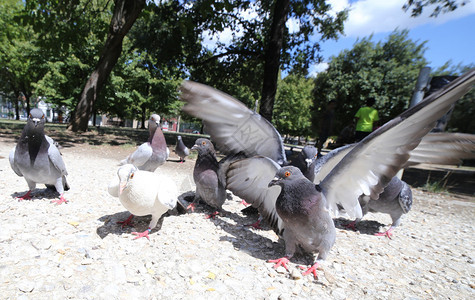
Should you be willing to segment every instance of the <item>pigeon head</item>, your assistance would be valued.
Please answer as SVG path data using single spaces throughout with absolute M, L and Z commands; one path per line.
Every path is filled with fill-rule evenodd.
M 181 136 L 177 136 L 177 140 L 182 140 L 182 137 Z
M 312 164 L 317 157 L 317 149 L 313 146 L 308 146 L 308 145 L 303 148 L 301 153 L 308 167 Z
M 123 190 L 125 189 L 131 180 L 133 180 L 135 172 L 138 170 L 134 165 L 130 164 L 125 164 L 119 168 L 117 173 L 119 178 L 119 195 L 122 194 Z
M 280 168 L 277 172 L 274 178 L 268 185 L 268 187 L 274 186 L 277 185 L 282 187 L 284 185 L 299 179 L 305 178 L 301 171 L 297 167 L 291 166 L 285 166 L 287 167 Z
M 30 126 L 33 125 L 34 127 L 38 127 L 38 125 L 44 125 L 45 123 L 45 116 L 42 110 L 37 108 L 35 108 L 31 110 L 27 121 Z
M 153 131 L 157 128 L 159 127 L 160 123 L 160 116 L 156 114 L 152 114 L 149 120 L 148 126 L 149 124 L 149 130 Z
M 215 150 L 213 145 L 210 140 L 204 138 L 200 138 L 196 140 L 194 146 L 190 149 L 198 151 L 198 154 L 215 153 Z

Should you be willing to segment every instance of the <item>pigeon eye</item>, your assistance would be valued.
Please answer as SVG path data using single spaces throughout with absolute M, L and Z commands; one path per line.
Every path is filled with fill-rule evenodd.
M 204 141 L 203 140 L 202 145 L 206 145 L 206 142 Z
M 44 119 L 44 115 L 42 115 L 41 119 Z
M 33 118 L 31 114 L 29 114 L 29 118 Z
M 287 170 L 284 174 L 285 177 L 289 177 L 291 174 L 292 173 L 288 171 Z
M 133 179 L 134 175 L 134 174 L 133 172 L 130 176 L 130 179 Z

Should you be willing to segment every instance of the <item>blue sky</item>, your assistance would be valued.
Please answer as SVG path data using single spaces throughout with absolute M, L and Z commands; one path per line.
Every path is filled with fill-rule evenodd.
M 442 66 L 449 60 L 453 66 L 459 63 L 463 65 L 475 64 L 475 0 L 471 0 L 468 4 L 449 13 L 441 14 L 436 18 L 428 16 L 434 9 L 428 6 L 421 16 L 414 18 L 410 16 L 410 12 L 404 12 L 402 8 L 407 0 L 327 0 L 332 6 L 333 14 L 346 8 L 350 9 L 348 19 L 345 23 L 345 34 L 336 41 L 326 41 L 321 44 L 322 54 L 324 58 L 324 63 L 312 66 L 309 71 L 312 76 L 326 69 L 330 57 L 338 55 L 343 49 L 351 49 L 357 40 L 373 34 L 372 42 L 385 41 L 390 34 L 396 29 L 409 29 L 409 38 L 415 41 L 427 41 L 426 46 L 425 58 L 430 62 L 429 66 L 435 69 Z M 218 35 L 205 32 L 203 36 L 205 45 L 213 49 L 217 41 L 227 44 L 231 42 L 233 33 L 230 28 L 226 28 L 223 32 Z M 294 19 L 289 19 L 286 24 L 291 32 L 299 30 L 298 22 Z M 251 4 L 251 8 L 240 13 L 249 19 L 258 17 Z M 233 32 L 237 37 L 243 32 Z
M 411 18 L 409 13 L 405 13 L 401 8 L 406 0 L 362 0 L 358 1 L 338 0 L 329 0 L 337 11 L 350 6 L 349 18 L 345 24 L 345 35 L 336 41 L 327 41 L 322 44 L 322 53 L 326 62 L 333 55 L 338 55 L 343 49 L 351 49 L 358 38 L 363 38 L 373 34 L 373 42 L 384 41 L 394 29 L 409 29 L 409 37 L 415 41 L 427 41 L 426 46 L 425 58 L 430 62 L 429 66 L 434 69 L 444 65 L 447 61 L 451 61 L 453 66 L 459 63 L 466 65 L 475 63 L 475 0 L 462 7 L 450 13 L 442 14 L 435 18 L 428 17 L 432 9 L 427 9 L 421 17 Z M 325 69 L 325 63 L 311 68 L 311 74 Z

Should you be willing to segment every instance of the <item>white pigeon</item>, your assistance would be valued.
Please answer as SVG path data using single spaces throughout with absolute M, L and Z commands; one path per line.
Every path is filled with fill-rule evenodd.
M 19 198 L 18 200 L 31 199 L 31 193 L 35 188 L 37 183 L 42 183 L 50 187 L 54 187 L 60 195 L 60 199 L 52 202 L 59 204 L 68 202 L 63 196 L 64 190 L 69 190 L 69 186 L 66 180 L 67 171 L 62 157 L 53 140 L 44 133 L 45 116 L 42 110 L 35 108 L 30 111 L 28 119 L 21 136 L 17 144 L 10 153 L 9 158 L 10 164 L 15 173 L 19 176 L 23 176 L 28 184 L 29 189 L 27 193 Z
M 117 172 L 119 181 L 115 180 L 109 185 L 108 190 L 111 195 L 115 197 L 119 197 L 121 203 L 131 214 L 128 219 L 122 222 L 117 222 L 126 225 L 130 225 L 133 215 L 142 216 L 153 215 L 147 230 L 143 232 L 133 232 L 131 233 L 138 236 L 135 239 L 142 237 L 149 239 L 148 233 L 155 228 L 161 216 L 169 210 L 174 208 L 177 204 L 178 192 L 175 182 L 167 176 L 146 171 L 137 170 L 139 169 L 131 164 L 127 164 L 120 167 Z
M 169 152 L 164 135 L 160 127 L 160 116 L 156 114 L 152 114 L 148 122 L 149 136 L 147 142 L 141 145 L 131 154 L 125 159 L 120 162 L 120 165 L 131 164 L 135 165 L 138 169 L 153 172 L 161 165 L 165 163 L 169 156 Z

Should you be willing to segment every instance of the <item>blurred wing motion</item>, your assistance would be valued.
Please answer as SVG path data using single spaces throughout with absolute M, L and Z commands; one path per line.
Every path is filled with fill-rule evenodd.
M 468 72 L 406 111 L 378 129 L 354 146 L 329 173 L 320 184 L 327 199 L 327 204 L 332 211 L 338 213 L 337 204 L 341 204 L 350 217 L 361 218 L 362 214 L 361 208 L 358 202 L 358 197 L 363 194 L 367 195 L 374 199 L 378 199 L 379 195 L 387 184 L 406 163 L 410 157 L 410 152 L 418 146 L 424 136 L 434 127 L 436 120 L 443 116 L 449 109 L 451 105 L 471 89 L 475 81 L 475 68 Z
M 268 121 L 258 114 L 254 112 L 237 100 L 227 94 L 205 85 L 189 81 L 185 81 L 181 87 L 181 98 L 186 104 L 182 109 L 187 113 L 195 117 L 202 119 L 206 132 L 210 134 L 212 140 L 224 154 L 232 154 L 242 152 L 248 157 L 258 155 L 269 157 L 281 165 L 285 163 L 286 159 L 283 144 L 281 137 L 274 127 Z

